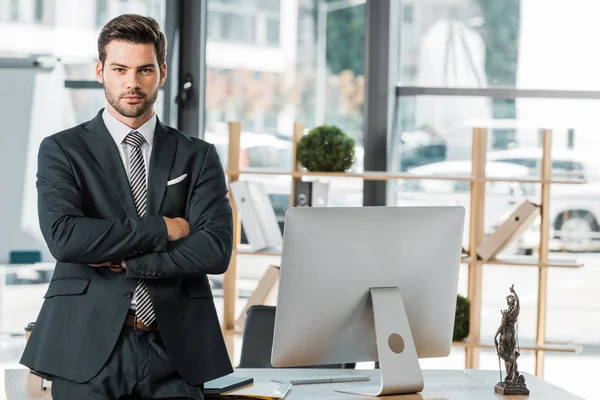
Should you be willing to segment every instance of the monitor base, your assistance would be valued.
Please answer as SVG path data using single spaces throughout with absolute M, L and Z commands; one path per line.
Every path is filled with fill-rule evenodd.
M 351 390 L 337 390 L 341 392 L 371 396 L 410 394 L 422 391 L 424 386 L 424 382 L 413 338 L 400 291 L 397 287 L 383 287 L 379 288 L 370 288 L 372 303 L 377 348 L 380 367 L 381 380 L 379 386 L 367 385 L 353 386 Z

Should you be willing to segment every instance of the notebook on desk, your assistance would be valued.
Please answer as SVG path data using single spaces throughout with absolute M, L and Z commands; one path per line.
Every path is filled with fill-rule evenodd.
M 271 382 L 267 381 L 260 382 L 256 382 L 250 385 L 224 393 L 220 395 L 212 395 L 208 394 L 204 397 L 207 399 L 252 399 L 275 400 L 284 399 L 292 387 L 292 384 Z
M 254 381 L 252 377 L 237 377 L 233 375 L 229 375 L 204 383 L 204 395 L 220 395 L 227 392 L 245 387 L 245 386 L 252 385 Z

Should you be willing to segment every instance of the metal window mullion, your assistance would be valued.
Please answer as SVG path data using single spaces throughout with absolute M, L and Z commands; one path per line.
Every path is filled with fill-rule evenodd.
M 176 101 L 177 91 L 179 80 L 178 66 L 179 64 L 179 49 L 180 27 L 181 16 L 180 9 L 180 1 L 168 1 L 165 5 L 165 22 L 163 30 L 167 39 L 168 47 L 166 60 L 167 68 L 167 79 L 162 87 L 163 95 L 163 110 L 162 121 L 166 124 L 172 126 L 178 126 L 178 109 Z
M 388 109 L 388 96 L 390 92 L 389 79 L 389 53 L 390 33 L 389 28 L 390 0 L 368 0 L 366 4 L 365 39 L 365 98 L 364 121 L 364 169 L 370 171 L 387 171 L 387 161 L 388 157 L 387 140 L 389 126 Z M 387 183 L 383 181 L 373 181 L 365 180 L 363 186 L 363 206 L 385 206 L 387 201 Z
M 205 104 L 206 37 L 207 13 L 207 0 L 180 0 L 180 21 L 178 83 L 178 90 L 180 92 L 187 75 L 192 76 L 192 90 L 187 103 L 178 105 L 178 122 L 177 127 L 188 135 L 202 138 L 204 136 Z

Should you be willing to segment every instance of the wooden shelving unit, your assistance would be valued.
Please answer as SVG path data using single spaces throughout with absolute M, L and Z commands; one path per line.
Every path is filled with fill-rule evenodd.
M 478 368 L 480 349 L 494 348 L 493 343 L 481 343 L 481 330 L 482 271 L 484 265 L 497 266 L 518 266 L 538 268 L 538 288 L 536 346 L 521 347 L 521 349 L 534 351 L 536 355 L 536 376 L 543 376 L 544 352 L 577 352 L 580 347 L 570 344 L 552 344 L 545 341 L 546 324 L 548 268 L 579 268 L 583 265 L 574 260 L 552 260 L 548 258 L 550 222 L 549 208 L 551 184 L 582 184 L 584 180 L 570 179 L 551 179 L 551 154 L 552 132 L 546 129 L 541 131 L 543 142 L 543 152 L 540 177 L 523 178 L 505 177 L 486 177 L 485 169 L 488 131 L 484 128 L 474 128 L 472 138 L 472 171 L 470 175 L 415 175 L 407 173 L 367 172 L 359 173 L 327 173 L 302 171 L 296 161 L 297 144 L 304 134 L 304 124 L 294 123 L 292 155 L 293 164 L 289 171 L 240 170 L 239 164 L 240 142 L 242 127 L 239 122 L 229 122 L 229 150 L 228 165 L 226 169 L 228 184 L 239 179 L 242 174 L 267 175 L 284 175 L 292 177 L 290 206 L 293 206 L 295 181 L 308 177 L 352 178 L 383 181 L 392 180 L 411 180 L 415 179 L 469 181 L 471 186 L 470 197 L 469 253 L 460 261 L 468 266 L 468 296 L 471 302 L 470 319 L 470 336 L 465 342 L 454 342 L 455 346 L 465 347 L 465 368 Z M 520 257 L 482 261 L 477 258 L 476 249 L 485 236 L 484 227 L 486 183 L 491 181 L 524 182 L 541 184 L 540 214 L 541 218 L 539 251 L 538 256 Z M 224 315 L 223 330 L 231 355 L 233 355 L 233 337 L 241 332 L 239 321 L 236 325 L 235 304 L 237 297 L 236 283 L 238 255 L 280 255 L 272 252 L 251 251 L 249 247 L 240 245 L 241 231 L 241 220 L 232 197 L 230 197 L 233 210 L 234 224 L 234 251 L 229 268 L 224 278 Z

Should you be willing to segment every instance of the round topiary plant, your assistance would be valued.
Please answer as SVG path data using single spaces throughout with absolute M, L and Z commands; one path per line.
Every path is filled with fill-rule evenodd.
M 325 172 L 342 172 L 348 170 L 354 162 L 355 146 L 354 140 L 344 133 L 342 130 L 335 126 L 323 125 L 313 129 L 299 141 L 297 152 L 297 158 L 301 165 L 310 171 Z
M 470 308 L 470 300 L 464 296 L 458 295 L 457 300 L 455 316 L 455 321 L 453 335 L 453 341 L 462 341 L 466 339 L 469 334 Z

